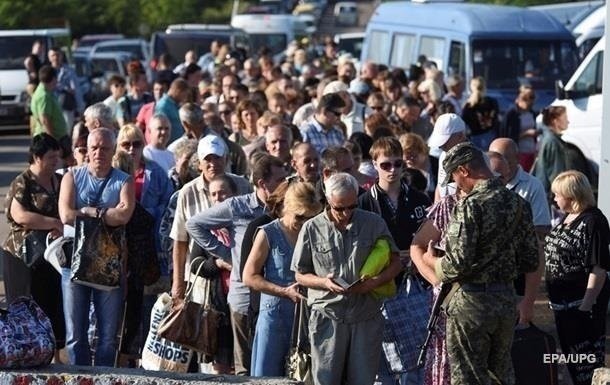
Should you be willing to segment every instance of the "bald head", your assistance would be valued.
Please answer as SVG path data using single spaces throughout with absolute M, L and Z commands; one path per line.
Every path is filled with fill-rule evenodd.
M 519 152 L 518 145 L 512 139 L 508 138 L 497 138 L 490 144 L 489 149 L 490 152 L 495 152 L 501 154 L 505 159 L 508 166 L 508 180 L 512 179 L 518 171 L 519 161 Z

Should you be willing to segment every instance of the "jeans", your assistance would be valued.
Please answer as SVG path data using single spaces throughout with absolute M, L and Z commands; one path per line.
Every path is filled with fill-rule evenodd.
M 377 376 L 373 385 L 419 385 L 423 384 L 424 374 L 424 367 L 407 372 L 399 374 L 391 374 L 388 369 L 388 364 L 384 355 L 382 352 Z
M 97 328 L 98 340 L 94 360 L 95 366 L 114 366 L 117 347 L 117 333 L 123 312 L 124 301 L 122 288 L 106 291 L 91 288 L 71 281 L 71 270 L 64 268 L 62 272 L 62 284 L 64 311 L 66 324 L 66 347 L 68 355 L 69 364 L 91 366 L 91 356 L 88 338 L 90 301 L 93 301 L 97 320 Z

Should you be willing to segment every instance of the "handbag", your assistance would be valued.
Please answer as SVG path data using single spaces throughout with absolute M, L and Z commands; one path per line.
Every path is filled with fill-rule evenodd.
M 49 230 L 32 230 L 26 235 L 19 251 L 19 257 L 29 268 L 35 265 L 43 259 L 47 243 L 46 241 Z
M 73 244 L 74 238 L 72 237 L 61 236 L 50 242 L 50 233 L 47 237 L 46 242 L 47 246 L 44 252 L 44 259 L 48 262 L 61 274 L 63 268 L 69 268 L 71 264 Z
M 307 321 L 309 318 L 309 310 L 305 301 L 302 298 L 295 307 L 295 313 L 292 330 L 291 344 L 291 348 L 285 362 L 286 374 L 291 379 L 303 382 L 306 385 L 313 385 L 313 381 L 311 365 L 311 357 L 309 351 L 309 344 L 307 336 Z
M 223 314 L 212 307 L 212 281 L 199 276 L 203 264 L 200 264 L 194 277 L 192 270 L 190 273 L 189 282 L 184 301 L 178 308 L 172 310 L 168 317 L 163 320 L 158 330 L 158 335 L 166 339 L 210 356 L 214 356 L 218 348 L 218 335 L 217 331 Z M 202 283 L 204 294 L 202 303 L 193 302 L 193 291 L 199 281 Z
M 41 367 L 50 364 L 55 350 L 55 339 L 50 321 L 43 311 L 30 297 L 19 297 L 10 304 L 7 310 L 0 309 L 0 369 L 17 369 Z
M 382 314 L 384 318 L 384 325 L 382 346 L 388 365 L 388 370 L 392 373 L 403 373 L 417 368 L 417 362 L 420 348 L 423 344 L 427 333 L 427 324 L 430 314 L 431 290 L 424 289 L 420 281 L 414 276 L 408 274 L 400 286 L 396 296 L 385 301 L 382 307 Z
M 151 285 L 158 281 L 161 275 L 159 261 L 157 255 L 156 243 L 154 241 L 155 218 L 140 204 L 136 202 L 136 206 L 131 218 L 125 227 L 126 240 L 128 253 L 127 263 L 129 272 L 133 274 L 140 279 L 144 285 Z
M 106 225 L 102 217 L 92 217 L 78 216 L 75 221 L 75 229 L 74 248 L 71 267 L 71 280 L 76 283 L 102 290 L 111 290 L 119 287 L 120 283 L 122 253 L 125 249 L 124 230 L 122 226 L 112 228 Z
M 188 348 L 160 337 L 158 333 L 158 329 L 161 322 L 171 311 L 172 303 L 172 299 L 166 292 L 159 296 L 152 309 L 150 326 L 148 334 L 143 348 L 141 366 L 147 370 L 159 370 L 175 372 L 186 373 L 194 351 Z
M 75 95 L 71 92 L 67 90 L 61 90 L 58 95 L 58 101 L 60 105 L 62 110 L 69 111 L 74 111 L 76 108 L 76 100 Z

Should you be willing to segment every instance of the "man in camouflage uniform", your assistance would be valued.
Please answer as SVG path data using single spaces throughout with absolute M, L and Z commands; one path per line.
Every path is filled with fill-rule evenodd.
M 437 276 L 444 283 L 453 283 L 460 286 L 447 304 L 447 347 L 450 359 L 452 384 L 515 384 L 510 353 L 514 327 L 517 317 L 513 280 L 521 273 L 535 271 L 538 265 L 537 243 L 529 205 L 515 193 L 506 189 L 500 180 L 495 178 L 485 162 L 482 152 L 469 143 L 461 143 L 448 152 L 443 164 L 447 174 L 446 183 L 452 179 L 468 195 L 457 204 L 447 230 L 446 255 L 438 259 L 431 244 L 425 257 L 427 263 L 434 265 Z

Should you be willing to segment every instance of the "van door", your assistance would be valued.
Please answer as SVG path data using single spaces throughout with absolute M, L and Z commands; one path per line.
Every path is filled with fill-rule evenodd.
M 603 50 L 599 50 L 592 57 L 578 78 L 568 84 L 567 93 L 568 98 L 557 103 L 566 107 L 569 122 L 569 126 L 562 136 L 563 139 L 576 145 L 580 148 L 583 153 L 597 164 L 599 164 L 601 153 L 600 147 L 601 139 L 602 90 L 603 54 Z

